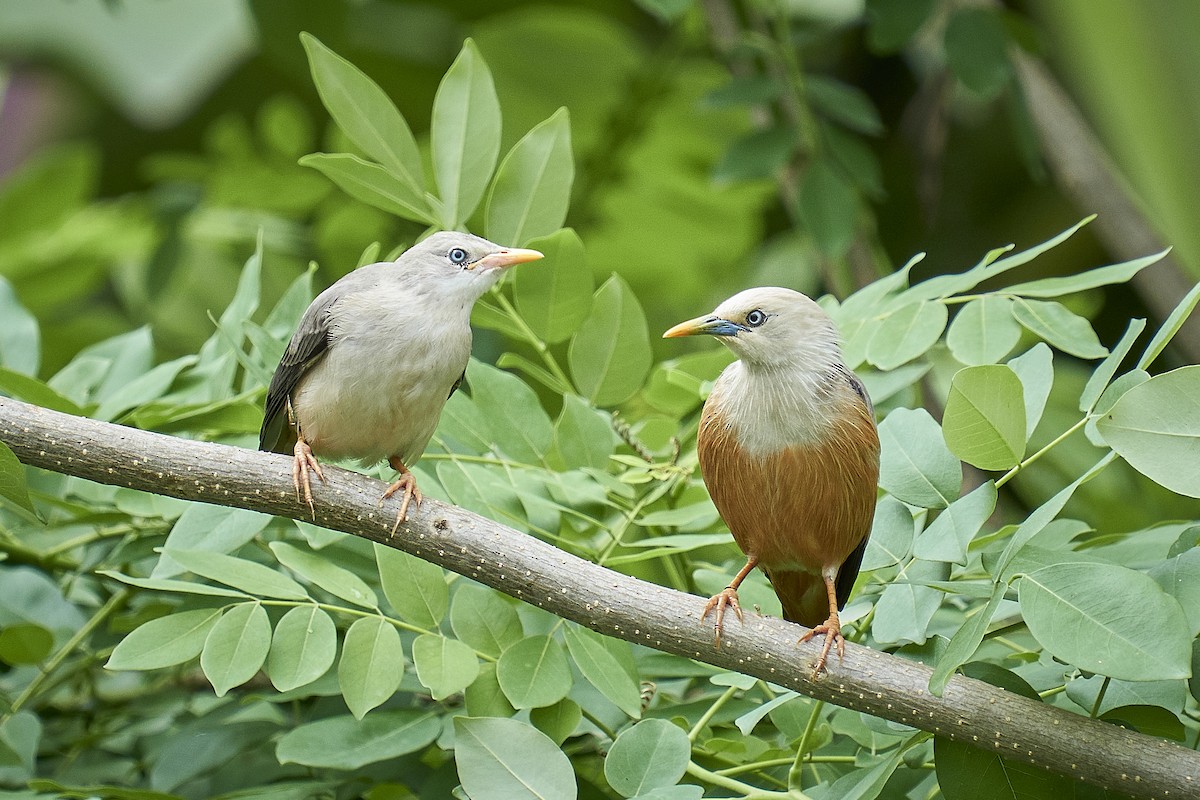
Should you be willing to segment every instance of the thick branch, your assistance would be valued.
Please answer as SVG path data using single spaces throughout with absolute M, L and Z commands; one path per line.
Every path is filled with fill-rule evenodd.
M 844 662 L 831 661 L 829 672 L 814 682 L 809 676 L 819 643 L 797 644 L 800 629 L 782 620 L 750 616 L 743 625 L 728 624 L 720 650 L 713 648 L 711 628 L 697 617 L 704 604 L 699 598 L 644 582 L 582 560 L 541 541 L 453 506 L 427 500 L 393 539 L 388 536 L 396 509 L 377 505 L 383 484 L 350 471 L 327 467 L 328 485 L 317 484 L 316 523 L 401 549 L 600 632 L 774 682 L 813 697 L 936 733 L 1088 782 L 1145 797 L 1170 799 L 1195 796 L 1200 787 L 1200 753 L 1024 698 L 983 683 L 956 675 L 941 698 L 928 694 L 929 667 L 861 646 L 848 645 Z M 223 445 L 185 440 L 54 412 L 0 397 L 0 438 L 27 464 L 114 485 L 296 518 L 305 518 L 308 509 L 296 502 L 291 484 L 291 459 Z

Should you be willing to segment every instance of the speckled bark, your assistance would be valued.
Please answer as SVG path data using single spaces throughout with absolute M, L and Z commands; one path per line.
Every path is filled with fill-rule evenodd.
M 394 539 L 388 536 L 396 511 L 394 504 L 376 505 L 385 484 L 348 471 L 327 467 L 328 485 L 316 483 L 316 523 L 402 549 L 599 632 L 769 680 L 816 698 L 930 731 L 1101 786 L 1149 798 L 1200 798 L 1200 753 L 1015 695 L 982 682 L 955 676 L 940 699 L 927 692 L 928 667 L 849 643 L 844 661 L 831 660 L 829 672 L 814 682 L 809 673 L 821 643 L 796 644 L 802 629 L 785 621 L 748 615 L 744 624 L 727 624 L 720 651 L 713 647 L 711 626 L 698 620 L 702 599 L 622 575 L 578 558 L 541 541 L 461 509 L 429 500 L 411 514 Z M 171 496 L 305 519 L 308 509 L 293 498 L 290 457 L 182 439 L 66 415 L 0 397 L 0 437 L 25 464 L 94 480 Z

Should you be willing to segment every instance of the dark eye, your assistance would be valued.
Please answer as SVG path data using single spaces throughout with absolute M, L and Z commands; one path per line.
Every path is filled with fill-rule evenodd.
M 468 258 L 468 253 L 463 248 L 455 247 L 449 251 L 447 258 L 454 264 L 461 265 L 467 262 Z
M 759 327 L 767 320 L 767 316 L 763 311 L 756 309 L 749 312 L 746 316 L 746 324 L 751 327 Z

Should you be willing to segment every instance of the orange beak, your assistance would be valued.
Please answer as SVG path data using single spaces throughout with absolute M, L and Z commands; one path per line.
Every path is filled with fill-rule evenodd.
M 482 270 L 505 269 L 523 263 L 542 259 L 545 255 L 537 250 L 517 248 L 509 248 L 486 256 L 476 262 L 473 268 Z

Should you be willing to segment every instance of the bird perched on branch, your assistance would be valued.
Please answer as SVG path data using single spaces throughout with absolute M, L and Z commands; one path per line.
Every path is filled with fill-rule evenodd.
M 698 432 L 697 447 L 702 476 L 716 506 L 748 560 L 729 585 L 706 604 L 701 619 L 714 612 L 718 645 L 727 606 L 741 618 L 736 589 L 756 565 L 765 571 L 782 603 L 784 618 L 810 627 L 801 642 L 823 633 L 827 637 L 812 674 L 821 672 L 832 646 L 845 653 L 838 612 L 843 607 L 855 582 L 874 516 L 879 468 L 879 441 L 870 400 L 860 379 L 843 363 L 836 326 L 814 301 L 796 291 L 771 287 L 746 290 L 724 301 L 711 314 L 678 324 L 663 334 L 665 338 L 704 334 L 716 336 L 739 357 L 721 373 L 705 403 Z
M 406 517 L 410 504 L 422 501 L 410 467 L 425 449 L 437 426 L 442 408 L 463 379 L 471 350 L 470 315 L 474 302 L 512 266 L 544 257 L 538 251 L 505 247 L 463 232 L 438 232 L 403 253 L 396 261 L 370 264 L 345 275 L 320 294 L 305 311 L 272 378 L 266 397 L 259 449 L 294 455 L 293 482 L 297 493 L 313 509 L 310 471 L 326 481 L 316 455 L 333 459 L 355 458 L 367 466 L 384 459 L 400 474 L 380 500 L 404 490 L 394 530 Z

